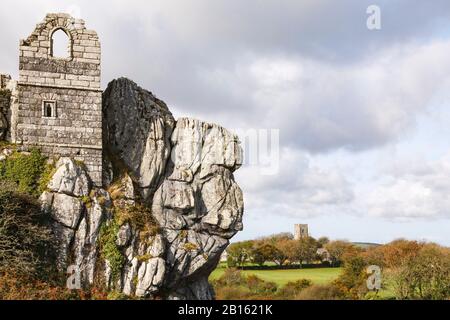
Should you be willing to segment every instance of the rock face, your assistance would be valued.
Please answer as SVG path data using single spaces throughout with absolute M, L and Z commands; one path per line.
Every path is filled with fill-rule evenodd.
M 174 124 L 174 119 L 164 102 L 156 98 L 149 92 L 138 87 L 135 83 L 124 78 L 111 81 L 103 96 L 104 124 L 105 147 L 110 151 L 111 161 L 121 161 L 135 178 L 135 182 L 146 199 L 156 188 L 164 172 L 165 166 L 170 153 L 170 137 Z
M 129 80 L 122 78 L 111 82 L 103 95 L 104 145 L 107 150 L 103 189 L 93 188 L 88 175 L 82 165 L 68 158 L 61 158 L 56 165 L 56 171 L 48 185 L 48 191 L 41 195 L 42 207 L 53 217 L 55 233 L 59 240 L 58 264 L 62 270 L 70 265 L 79 271 L 82 285 L 86 287 L 102 283 L 112 290 L 139 297 L 171 299 L 214 299 L 214 293 L 207 280 L 210 273 L 216 266 L 231 237 L 242 228 L 243 201 L 242 192 L 234 180 L 233 173 L 242 164 L 242 151 L 237 137 L 220 126 L 186 118 L 175 121 L 164 103 Z

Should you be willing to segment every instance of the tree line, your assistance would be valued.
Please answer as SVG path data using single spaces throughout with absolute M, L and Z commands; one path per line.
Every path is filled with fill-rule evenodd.
M 316 239 L 312 237 L 305 237 L 298 240 L 294 240 L 292 233 L 281 233 L 257 239 L 233 243 L 227 248 L 227 265 L 230 267 L 241 267 L 247 264 L 252 264 L 261 266 L 267 263 L 273 263 L 279 266 L 290 265 L 300 265 L 316 263 L 326 263 L 332 266 L 339 266 L 342 262 L 342 257 L 345 252 L 353 250 L 356 247 L 349 242 L 340 240 L 330 241 L 327 237 L 323 237 Z
M 249 241 L 245 241 L 231 244 L 227 250 L 228 256 L 227 263 L 228 267 L 241 267 L 249 263 L 259 265 L 269 262 L 273 262 L 279 266 L 291 264 L 322 263 L 326 262 L 333 266 L 339 266 L 343 268 L 339 277 L 331 283 L 322 285 L 311 285 L 296 292 L 293 299 L 385 299 L 376 291 L 370 291 L 367 285 L 368 274 L 367 267 L 373 265 L 379 266 L 382 272 L 382 285 L 381 289 L 390 291 L 388 299 L 450 299 L 450 248 L 433 243 L 399 239 L 383 245 L 364 247 L 355 245 L 347 241 L 339 240 L 331 241 L 325 237 L 317 239 L 310 237 L 298 240 L 294 240 L 291 234 L 280 234 Z M 227 287 L 229 293 L 236 289 Z M 239 299 L 239 295 L 234 294 L 233 299 Z M 216 289 L 224 291 L 218 285 Z

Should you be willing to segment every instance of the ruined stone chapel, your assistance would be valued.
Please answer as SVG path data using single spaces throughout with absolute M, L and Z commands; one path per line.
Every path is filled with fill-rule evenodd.
M 94 184 L 100 186 L 102 182 L 102 91 L 100 86 L 101 64 L 101 54 L 100 43 L 96 32 L 86 29 L 84 21 L 65 14 L 48 14 L 45 18 L 26 39 L 20 41 L 19 54 L 19 80 L 14 82 L 9 75 L 0 75 L 0 137 L 27 148 L 38 147 L 44 155 L 51 157 L 60 156 L 72 157 L 84 163 Z M 54 40 L 55 35 L 62 32 L 67 38 L 67 55 L 61 57 L 55 55 Z

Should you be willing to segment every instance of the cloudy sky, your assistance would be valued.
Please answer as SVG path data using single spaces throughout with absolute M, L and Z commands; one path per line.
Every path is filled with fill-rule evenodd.
M 279 129 L 279 170 L 274 174 L 266 174 L 261 165 L 247 164 L 235 174 L 245 196 L 244 230 L 235 239 L 246 239 L 282 231 L 293 231 L 293 223 L 309 223 L 311 235 L 356 241 L 387 242 L 396 238 L 425 239 L 450 246 L 450 2 L 446 0 L 421 1 L 417 0 L 280 0 L 86 1 L 13 1 L 5 0 L 0 13 L 0 71 L 18 77 L 18 40 L 26 37 L 48 12 L 68 12 L 86 20 L 87 27 L 98 31 L 102 44 L 102 81 L 104 88 L 111 79 L 121 76 L 129 77 L 168 103 L 175 117 L 189 116 L 219 123 L 237 131 Z M 373 3 L 381 8 L 381 30 L 368 30 L 366 9 Z

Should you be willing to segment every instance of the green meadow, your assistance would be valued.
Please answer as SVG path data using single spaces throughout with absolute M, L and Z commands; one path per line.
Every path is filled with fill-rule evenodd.
M 246 275 L 253 274 L 266 281 L 274 282 L 280 286 L 284 285 L 288 282 L 295 281 L 301 279 L 307 279 L 316 284 L 326 284 L 336 279 L 340 274 L 343 268 L 307 268 L 303 269 L 294 269 L 262 270 L 243 270 L 242 272 Z M 209 279 L 212 280 L 217 279 L 224 273 L 225 269 L 224 267 L 219 267 L 211 273 Z

